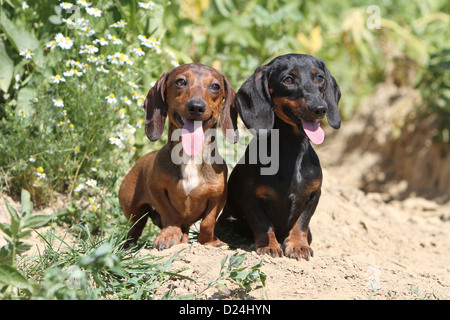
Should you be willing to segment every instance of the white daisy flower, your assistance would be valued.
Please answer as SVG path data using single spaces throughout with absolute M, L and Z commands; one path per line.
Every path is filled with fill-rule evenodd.
M 118 45 L 119 44 L 123 44 L 122 40 L 118 38 L 114 35 L 108 34 L 107 38 L 112 42 L 112 44 Z
M 62 18 L 61 21 L 66 23 L 68 27 L 71 27 L 72 28 L 76 26 L 76 23 L 70 18 L 66 19 Z
M 51 76 L 51 81 L 52 79 L 53 83 L 55 83 L 59 84 L 60 82 L 64 82 L 66 81 L 64 77 L 62 77 L 58 74 L 57 74 L 53 76 Z
M 92 55 L 88 57 L 87 60 L 88 62 L 95 63 L 98 61 L 98 58 Z
M 138 88 L 138 86 L 135 82 L 129 81 L 128 84 L 129 85 L 134 88 Z M 137 97 L 137 92 L 135 91 L 134 90 L 133 97 L 134 98 L 135 94 L 135 92 Z
M 101 17 L 102 11 L 100 9 L 96 8 L 86 7 L 86 12 L 90 15 L 94 16 L 95 17 Z
M 20 56 L 24 56 L 25 58 L 29 60 L 33 58 L 31 57 L 35 54 L 33 53 L 29 50 L 27 49 L 25 49 L 19 53 Z
M 95 34 L 95 30 L 94 30 L 88 26 L 81 28 L 80 33 L 80 35 L 89 37 Z
M 96 44 L 98 43 L 102 46 L 108 45 L 109 42 L 105 39 L 102 36 L 102 38 L 94 40 L 93 42 Z
M 62 33 L 58 33 L 57 35 L 56 33 L 55 40 L 56 44 L 59 45 L 60 43 L 65 41 L 65 37 Z
M 76 192 L 80 192 L 83 188 L 84 190 L 84 185 L 82 184 L 81 184 L 77 185 L 77 187 L 73 190 Z
M 60 7 L 66 10 L 67 10 L 71 9 L 73 5 L 72 3 L 64 2 L 62 3 L 60 3 Z
M 155 5 L 156 4 L 152 1 L 148 1 L 150 2 L 138 2 L 138 4 L 141 8 L 148 9 L 152 9 Z
M 150 48 L 155 48 L 161 44 L 157 41 L 157 39 L 153 37 L 154 38 L 147 38 L 143 40 L 141 40 L 141 45 L 143 45 Z
M 127 124 L 127 128 L 128 128 L 127 132 L 132 135 L 133 134 L 136 132 L 136 128 L 129 124 Z
M 58 46 L 63 49 L 70 49 L 73 45 L 73 40 L 69 37 L 65 37 L 62 33 L 58 33 L 55 37 L 55 41 Z
M 98 52 L 99 50 L 98 48 L 91 44 L 89 45 L 82 45 L 81 44 L 79 53 L 81 54 L 86 53 L 91 54 L 91 55 Z
M 93 179 L 87 179 L 86 184 L 87 185 L 90 187 L 94 187 L 97 186 L 97 181 Z
M 22 5 L 22 9 L 25 10 L 29 8 L 29 5 L 24 1 L 20 4 Z
M 88 7 L 92 4 L 90 3 L 89 3 L 85 0 L 77 0 L 77 4 L 82 5 L 84 7 Z
M 55 40 L 53 40 L 49 42 L 45 45 L 45 48 L 47 48 L 51 50 L 53 50 L 56 46 L 57 44 Z
M 124 96 L 120 98 L 125 104 L 130 105 L 131 105 L 131 101 L 128 97 Z
M 123 28 L 128 24 L 123 20 L 119 20 L 119 21 L 114 23 L 111 25 L 110 26 L 110 27 L 117 28 Z
M 56 99 L 52 99 L 54 104 L 54 106 L 59 107 L 64 107 L 64 103 L 62 99 L 60 98 Z
M 117 102 L 117 98 L 116 100 L 114 93 L 112 93 L 106 97 L 104 98 L 108 101 L 106 102 L 113 104 Z
M 139 56 L 141 56 L 145 55 L 145 52 L 141 49 L 143 48 L 138 47 L 140 48 L 133 48 L 133 52 Z
M 99 72 L 105 73 L 109 73 L 109 70 L 105 69 L 102 65 L 101 67 L 97 67 L 96 70 Z
M 110 144 L 113 144 L 119 147 L 119 148 L 123 148 L 123 144 L 121 140 L 119 138 L 115 137 L 111 137 L 109 138 Z

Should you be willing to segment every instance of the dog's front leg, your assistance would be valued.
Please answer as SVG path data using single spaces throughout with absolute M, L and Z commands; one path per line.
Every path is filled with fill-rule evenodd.
M 267 215 L 266 210 L 267 209 L 261 200 L 258 203 L 252 206 L 249 202 L 250 207 L 248 207 L 247 215 L 247 219 L 250 226 L 253 232 L 255 248 L 256 252 L 261 255 L 265 254 L 269 255 L 273 257 L 282 257 L 283 255 L 282 249 L 276 237 L 274 227 Z
M 311 218 L 315 211 L 318 204 L 321 192 L 319 188 L 307 203 L 305 208 L 296 222 L 290 231 L 289 234 L 284 243 L 284 250 L 285 256 L 299 260 L 302 258 L 308 261 L 310 257 L 313 257 L 313 251 L 310 246 L 311 241 L 311 237 L 309 227 L 309 223 Z
M 215 199 L 213 200 L 210 199 L 202 219 L 200 226 L 200 233 L 198 239 L 198 241 L 200 244 L 216 246 L 223 246 L 228 245 L 223 242 L 216 237 L 214 233 L 215 226 L 217 218 L 224 205 L 224 201 L 220 201 Z
M 181 242 L 186 243 L 188 242 L 188 237 L 183 234 L 181 227 L 180 215 L 171 203 L 167 195 L 163 192 L 162 192 L 154 198 L 158 198 L 158 210 L 156 210 L 160 213 L 162 224 L 162 230 L 156 238 L 153 245 L 153 248 L 157 248 L 158 250 L 162 250 L 170 247 Z

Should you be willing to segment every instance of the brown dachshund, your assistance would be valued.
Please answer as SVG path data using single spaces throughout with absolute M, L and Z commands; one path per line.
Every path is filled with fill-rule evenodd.
M 233 169 L 228 182 L 229 191 L 226 205 L 218 222 L 218 233 L 222 230 L 234 230 L 236 234 L 253 236 L 256 251 L 261 254 L 267 254 L 308 260 L 313 254 L 310 244 L 312 239 L 309 227 L 310 220 L 314 213 L 321 194 L 322 174 L 319 160 L 310 143 L 319 144 L 324 140 L 324 132 L 317 122 L 326 116 L 331 127 L 338 129 L 341 124 L 338 106 L 341 95 L 339 87 L 323 61 L 309 55 L 287 54 L 276 58 L 266 65 L 260 67 L 249 77 L 236 94 L 235 106 L 246 126 L 255 132 L 256 136 L 250 145 L 265 146 L 273 159 L 278 158 L 279 168 L 275 173 L 263 174 L 268 165 L 259 155 L 252 155 L 251 146 L 247 148 L 244 158 Z M 248 161 L 253 156 L 258 156 L 257 161 Z
M 132 223 L 126 246 L 137 242 L 149 217 L 161 230 L 152 247 L 162 250 L 176 244 L 188 242 L 188 232 L 191 225 L 202 218 L 198 239 L 199 243 L 217 246 L 225 244 L 214 235 L 215 222 L 226 201 L 227 181 L 227 166 L 224 161 L 204 161 L 212 157 L 218 158 L 216 140 L 212 134 L 220 117 L 221 127 L 229 141 L 237 143 L 237 115 L 233 103 L 235 93 L 225 75 L 213 68 L 199 64 L 185 64 L 163 74 L 149 92 L 144 105 L 146 116 L 145 132 L 151 141 L 159 140 L 164 130 L 166 117 L 169 116 L 168 143 L 158 151 L 154 151 L 140 158 L 123 180 L 119 193 L 119 200 L 125 215 Z

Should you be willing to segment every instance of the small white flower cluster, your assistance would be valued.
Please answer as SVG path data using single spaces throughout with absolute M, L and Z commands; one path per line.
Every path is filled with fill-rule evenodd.
M 35 187 L 41 187 L 41 183 L 43 179 L 44 181 L 46 178 L 47 177 L 45 172 L 44 171 L 43 167 L 39 167 L 35 169 L 35 174 L 37 177 L 38 178 L 34 180 L 32 184 L 34 188 Z M 30 160 L 31 162 L 31 157 Z M 33 160 L 32 162 L 34 162 Z
M 148 1 L 150 2 L 138 2 L 138 4 L 141 8 L 148 9 L 153 9 L 155 5 L 156 4 L 152 1 Z

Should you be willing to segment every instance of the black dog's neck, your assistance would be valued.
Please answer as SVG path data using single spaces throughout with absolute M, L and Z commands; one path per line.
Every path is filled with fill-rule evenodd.
M 285 122 L 279 118 L 275 117 L 274 125 L 274 129 L 280 130 L 278 135 L 280 140 L 279 144 L 281 153 L 286 152 L 293 154 L 299 153 L 307 148 L 309 144 L 309 140 L 308 139 L 301 128 L 295 127 Z

